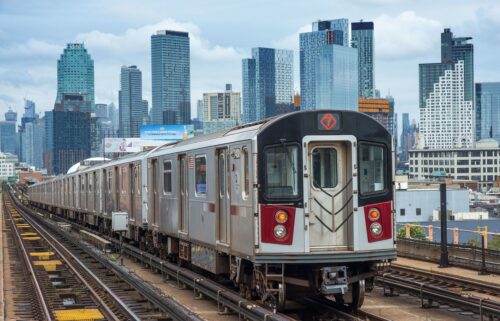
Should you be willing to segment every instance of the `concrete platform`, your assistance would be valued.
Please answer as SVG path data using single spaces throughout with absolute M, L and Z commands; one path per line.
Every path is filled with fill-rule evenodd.
M 460 277 L 464 279 L 476 280 L 477 281 L 489 283 L 496 285 L 500 284 L 500 275 L 495 274 L 483 275 L 479 275 L 477 270 L 470 270 L 462 268 L 457 267 L 439 268 L 437 264 L 433 262 L 429 262 L 411 259 L 400 257 L 398 257 L 396 261 L 393 261 L 393 263 L 414 268 L 450 276 Z

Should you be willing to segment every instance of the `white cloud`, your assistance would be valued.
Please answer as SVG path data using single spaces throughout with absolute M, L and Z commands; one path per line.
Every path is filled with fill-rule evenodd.
M 137 28 L 131 28 L 120 34 L 107 33 L 96 30 L 86 33 L 77 34 L 76 41 L 85 43 L 88 48 L 94 50 L 102 50 L 108 52 L 113 58 L 117 55 L 149 54 L 150 50 L 150 37 L 158 31 L 166 29 L 189 32 L 191 48 L 191 54 L 193 58 L 208 61 L 213 61 L 231 59 L 241 59 L 243 56 L 243 50 L 232 47 L 225 47 L 217 45 L 213 45 L 207 40 L 202 38 L 200 29 L 196 24 L 180 22 L 172 19 L 165 19 L 160 22 L 155 24 L 150 24 Z
M 272 42 L 272 45 L 277 48 L 284 49 L 292 49 L 295 51 L 299 51 L 299 35 L 300 33 L 311 32 L 312 30 L 312 25 L 313 24 L 309 23 L 300 27 L 292 34 L 290 34 L 284 37 Z
M 15 44 L 5 47 L 0 47 L 0 57 L 6 59 L 13 58 L 15 59 L 33 57 L 41 58 L 52 57 L 57 56 L 61 51 L 60 46 L 43 41 L 34 39 L 30 39 L 24 43 L 19 43 Z
M 438 36 L 441 31 L 442 27 L 441 23 L 435 20 L 417 16 L 414 11 L 405 11 L 395 17 L 384 14 L 375 19 L 375 41 L 376 59 L 382 59 L 386 60 L 395 59 L 403 59 L 414 58 L 434 49 L 439 45 L 439 40 Z

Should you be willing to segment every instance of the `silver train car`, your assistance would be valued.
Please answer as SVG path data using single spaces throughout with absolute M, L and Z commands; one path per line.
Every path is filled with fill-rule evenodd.
M 97 165 L 30 186 L 28 192 L 31 204 L 111 235 L 114 231 L 112 218 L 117 213 L 126 213 L 128 218 L 125 236 L 144 250 L 183 264 L 195 266 L 216 275 L 225 275 L 234 282 L 246 297 L 258 297 L 271 305 L 281 307 L 288 298 L 309 293 L 325 296 L 352 307 L 362 306 L 364 291 L 370 289 L 378 265 L 396 258 L 393 201 L 393 158 L 391 136 L 377 121 L 363 114 L 349 111 L 318 110 L 290 113 L 214 134 L 193 138 Z

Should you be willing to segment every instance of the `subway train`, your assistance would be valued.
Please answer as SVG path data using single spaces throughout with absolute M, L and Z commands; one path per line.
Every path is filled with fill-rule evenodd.
M 231 280 L 245 297 L 257 298 L 274 307 L 283 307 L 287 299 L 308 294 L 323 296 L 353 308 L 362 306 L 365 290 L 372 288 L 374 273 L 396 257 L 394 224 L 393 189 L 393 149 L 391 135 L 379 122 L 364 114 L 351 111 L 329 110 L 316 110 L 289 113 L 216 133 L 192 138 L 95 165 L 30 186 L 28 192 L 30 204 L 110 235 L 118 233 L 144 250 L 173 261 Z

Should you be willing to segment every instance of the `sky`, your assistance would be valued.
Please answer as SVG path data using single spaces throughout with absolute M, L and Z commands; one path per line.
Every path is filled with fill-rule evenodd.
M 348 18 L 350 22 L 362 20 L 375 22 L 375 84 L 383 96 L 389 93 L 395 98 L 396 114 L 407 112 L 418 121 L 418 64 L 440 61 L 440 33 L 447 27 L 457 36 L 472 36 L 475 53 L 475 82 L 500 81 L 500 61 L 497 57 L 500 50 L 500 1 L 496 0 L 348 0 L 280 0 L 201 0 L 197 1 L 149 0 L 53 0 L 49 1 L 29 0 L 0 0 L 0 119 L 10 106 L 18 113 L 18 120 L 22 114 L 25 98 L 35 101 L 38 113 L 53 109 L 57 88 L 57 61 L 67 43 L 83 42 L 94 60 L 96 103 L 117 103 L 119 86 L 120 69 L 121 65 L 136 65 L 143 71 L 143 97 L 151 103 L 151 77 L 150 36 L 158 30 L 169 29 L 189 32 L 191 44 L 191 95 L 192 115 L 196 117 L 196 100 L 201 99 L 204 92 L 223 91 L 226 83 L 233 83 L 233 90 L 241 91 L 241 59 L 251 56 L 252 47 L 269 47 L 294 50 L 295 90 L 300 91 L 299 58 L 299 33 L 310 31 L 312 21 L 342 18 Z

